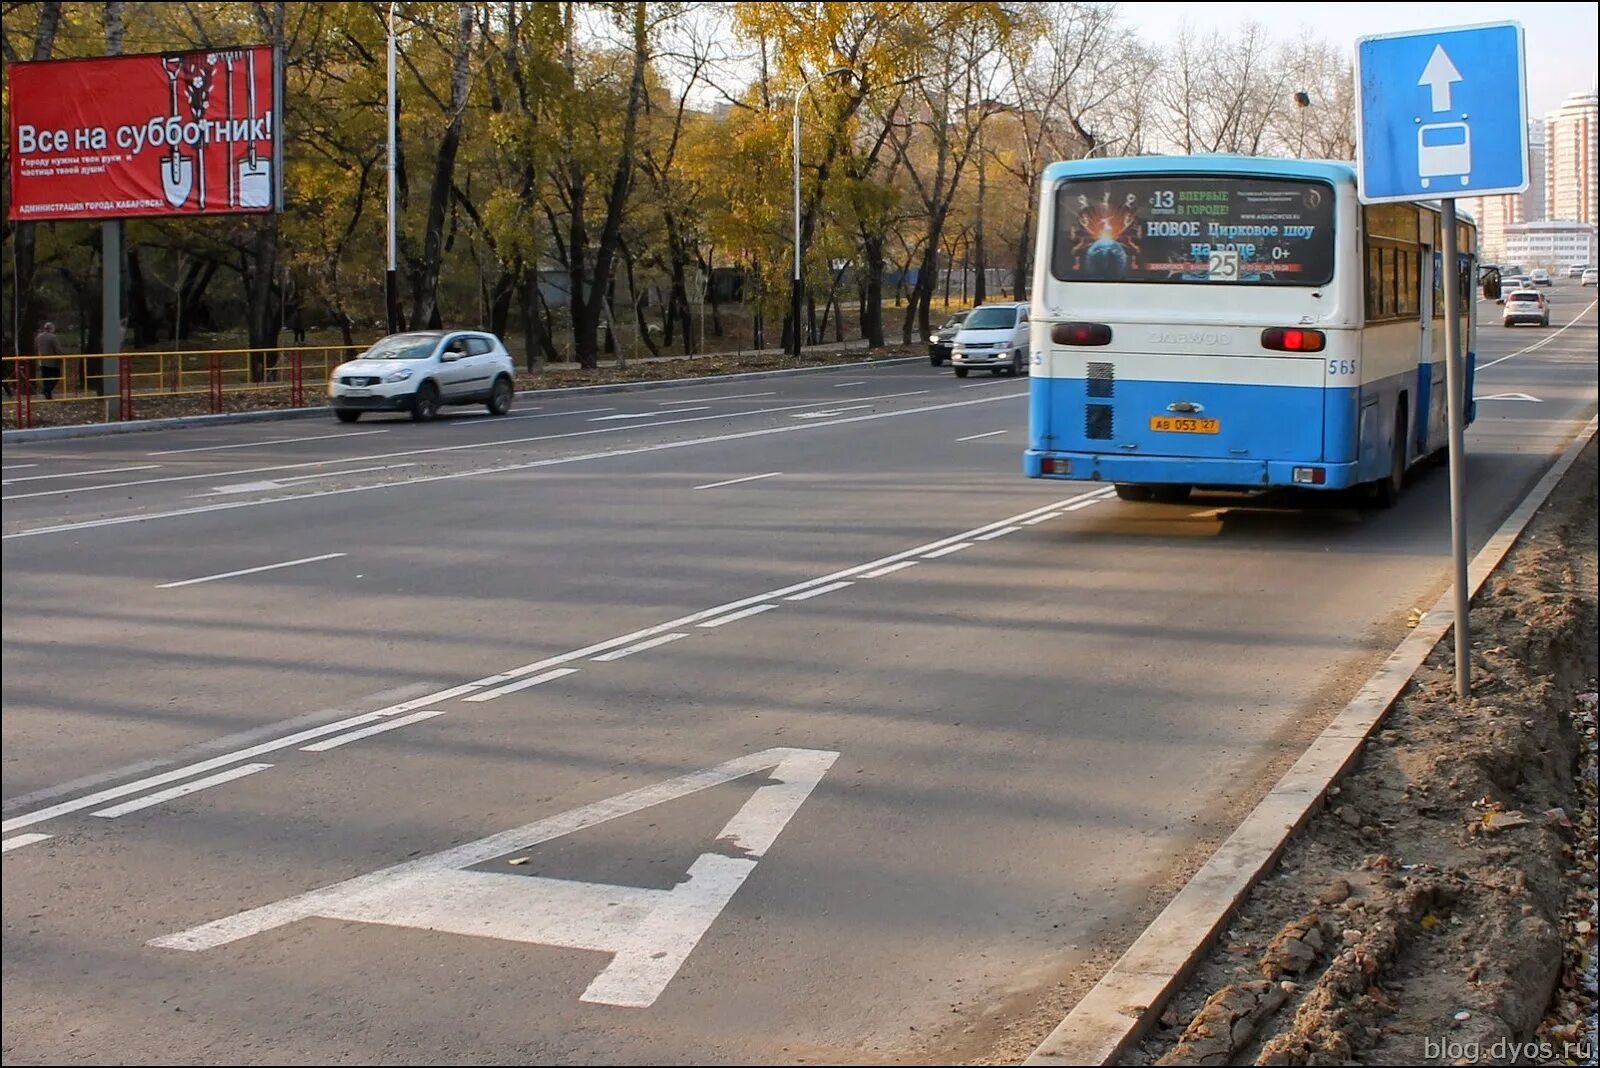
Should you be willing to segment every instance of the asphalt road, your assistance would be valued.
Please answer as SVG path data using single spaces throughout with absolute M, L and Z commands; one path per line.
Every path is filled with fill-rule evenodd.
M 1022 479 L 1026 383 L 903 366 L 525 403 L 507 420 L 468 412 L 438 422 L 305 420 L 7 447 L 3 475 L 4 1055 L 7 1063 L 746 1062 L 983 1057 L 1066 976 L 1125 947 L 1203 844 L 1216 838 L 1403 633 L 1407 612 L 1444 588 L 1448 539 L 1444 471 L 1423 471 L 1395 511 L 1364 512 L 1343 499 L 1199 497 L 1185 506 L 1119 503 L 1103 487 Z M 1492 304 L 1480 337 L 1479 420 L 1468 434 L 1472 540 L 1481 542 L 1597 408 L 1595 294 L 1567 283 L 1555 288 L 1553 328 L 1501 330 Z

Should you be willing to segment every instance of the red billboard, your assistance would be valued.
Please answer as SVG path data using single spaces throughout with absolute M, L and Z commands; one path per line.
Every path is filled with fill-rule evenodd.
M 281 98 L 279 68 L 271 47 L 248 47 L 14 64 L 10 69 L 10 220 L 91 219 L 274 212 L 281 204 Z

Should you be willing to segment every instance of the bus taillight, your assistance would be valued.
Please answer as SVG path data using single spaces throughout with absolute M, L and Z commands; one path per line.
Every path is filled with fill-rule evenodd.
M 1264 349 L 1297 352 L 1320 352 L 1325 348 L 1326 340 L 1323 331 L 1297 328 L 1269 328 L 1262 331 L 1261 343 Z
M 1068 346 L 1104 346 L 1109 344 L 1112 338 L 1111 328 L 1104 324 L 1080 322 L 1057 323 L 1051 330 L 1051 338 L 1056 344 Z

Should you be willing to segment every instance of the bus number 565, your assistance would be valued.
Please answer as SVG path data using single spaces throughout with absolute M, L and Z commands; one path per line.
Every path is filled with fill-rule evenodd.
M 1352 359 L 1329 359 L 1327 363 L 1329 376 L 1352 375 L 1357 372 L 1357 362 Z

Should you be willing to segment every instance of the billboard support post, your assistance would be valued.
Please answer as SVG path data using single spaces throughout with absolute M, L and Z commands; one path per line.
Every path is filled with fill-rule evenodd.
M 94 362 L 99 366 L 87 370 L 96 377 L 92 388 L 101 396 L 118 399 L 107 403 L 113 406 L 107 415 L 113 421 L 121 418 L 120 405 L 120 390 L 111 378 L 115 364 L 110 354 L 120 353 L 122 342 L 121 314 L 122 254 L 122 228 L 120 220 L 102 222 L 102 272 L 103 280 L 101 357 Z

